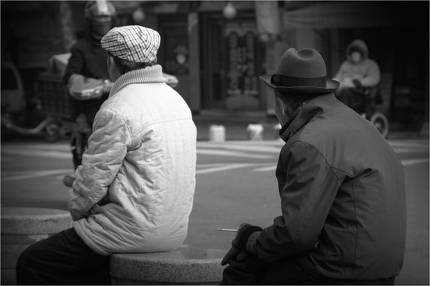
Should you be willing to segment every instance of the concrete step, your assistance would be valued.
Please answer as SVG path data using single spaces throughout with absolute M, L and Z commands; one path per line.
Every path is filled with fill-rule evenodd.
M 147 253 L 135 254 L 115 254 L 111 256 L 111 260 L 110 271 L 112 280 L 112 284 L 122 285 L 126 284 L 130 285 L 137 284 L 201 284 L 205 285 L 210 284 L 219 284 L 222 279 L 223 268 L 220 263 L 225 251 L 214 249 L 203 249 L 188 247 L 182 247 L 177 250 L 168 252 Z
M 54 234 L 71 227 L 72 220 L 69 212 L 63 210 L 39 208 L 2 208 L 1 213 L 1 276 L 1 284 L 16 284 L 15 266 L 20 255 L 27 247 Z

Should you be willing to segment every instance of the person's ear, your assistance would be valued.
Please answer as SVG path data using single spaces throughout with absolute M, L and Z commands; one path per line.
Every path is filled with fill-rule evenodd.
M 286 112 L 287 112 L 285 103 L 284 102 L 279 96 L 280 95 L 276 95 L 275 98 L 275 114 L 278 119 L 281 125 L 284 125 L 286 121 L 286 116 L 287 116 Z
M 281 114 L 285 114 L 286 109 L 286 105 L 284 101 L 278 96 L 274 97 L 276 98 L 276 105 L 280 113 Z
M 111 57 L 108 55 L 107 54 L 106 61 L 106 65 L 108 72 L 110 69 L 111 61 Z
M 112 82 L 116 81 L 116 80 L 121 74 L 115 61 L 113 57 L 109 55 L 108 54 L 107 63 L 107 68 L 109 77 Z

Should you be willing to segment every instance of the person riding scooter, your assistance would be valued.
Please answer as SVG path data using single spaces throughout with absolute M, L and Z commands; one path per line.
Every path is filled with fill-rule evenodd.
M 336 93 L 339 99 L 354 110 L 360 114 L 365 113 L 366 109 L 366 96 L 374 92 L 380 81 L 380 70 L 376 62 L 368 58 L 368 48 L 364 41 L 360 40 L 355 40 L 347 47 L 347 59 L 342 64 L 334 79 L 340 82 L 340 86 Z
M 106 64 L 107 57 L 104 51 L 101 47 L 100 40 L 114 25 L 114 21 L 116 14 L 114 6 L 110 3 L 106 1 L 88 1 L 85 7 L 85 17 L 88 25 L 87 34 L 73 45 L 71 49 L 71 56 L 65 72 L 64 79 L 70 95 L 75 99 L 75 114 L 74 118 L 76 122 L 77 130 L 72 136 L 71 146 L 73 157 L 74 168 L 76 169 L 81 163 L 83 151 L 85 150 L 87 140 L 91 131 L 91 127 L 96 113 L 101 105 L 107 97 L 112 84 L 109 80 Z

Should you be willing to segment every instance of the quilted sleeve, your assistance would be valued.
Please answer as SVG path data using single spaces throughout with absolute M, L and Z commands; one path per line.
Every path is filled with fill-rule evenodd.
M 82 165 L 78 167 L 75 173 L 76 178 L 73 184 L 73 197 L 69 206 L 73 219 L 77 220 L 88 215 L 91 208 L 107 195 L 108 188 L 113 181 L 117 174 L 127 153 L 127 148 L 131 141 L 130 133 L 123 119 L 117 114 L 112 111 L 106 110 L 102 110 L 97 113 L 94 121 L 93 132 L 88 140 L 88 148 L 83 155 Z

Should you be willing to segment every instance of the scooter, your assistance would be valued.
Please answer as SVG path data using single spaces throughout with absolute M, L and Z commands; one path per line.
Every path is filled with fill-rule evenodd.
M 25 111 L 12 108 L 6 103 L 2 106 L 1 123 L 3 139 L 7 139 L 12 132 L 20 135 L 35 136 L 42 136 L 47 142 L 55 142 L 61 138 L 72 136 L 76 133 L 82 132 L 80 122 L 75 122 L 68 114 L 69 110 L 62 110 L 69 99 L 69 95 L 63 90 L 64 88 L 61 78 L 52 75 L 42 74 L 39 80 L 40 87 L 38 91 L 42 101 L 37 104 L 36 110 L 42 114 L 44 114 L 44 118 L 34 127 L 24 127 L 23 112 Z M 83 90 L 79 93 L 79 100 L 86 99 L 90 99 L 94 97 L 100 97 L 102 85 L 97 85 L 94 87 Z M 42 87 L 42 81 L 45 86 L 49 84 L 50 88 Z M 88 128 L 84 128 L 86 133 Z
M 376 107 L 378 104 L 382 104 L 382 99 L 379 86 L 368 88 L 361 88 L 359 89 L 362 94 L 359 96 L 362 101 L 360 104 L 350 104 L 346 98 L 339 98 L 339 94 L 336 94 L 340 100 L 349 106 L 367 120 L 371 122 L 384 138 L 386 138 L 389 132 L 389 122 L 387 118 L 383 113 L 378 111 Z
M 2 81 L 1 92 L 1 126 L 2 140 L 5 140 L 13 134 L 19 134 L 33 136 L 38 136 L 42 135 L 49 141 L 53 140 L 57 132 L 58 127 L 55 121 L 50 117 L 43 118 L 36 126 L 28 127 L 24 127 L 24 114 L 26 109 L 26 105 L 23 82 L 19 71 L 13 62 L 7 60 L 1 63 L 2 75 Z M 40 113 L 40 104 L 36 101 L 36 111 Z
M 9 112 L 7 106 L 3 106 L 2 109 L 1 120 L 2 140 L 7 140 L 12 134 L 16 134 L 28 136 L 42 136 L 46 141 L 50 142 L 54 142 L 58 140 L 62 136 L 66 136 L 69 132 L 67 129 L 61 128 L 59 122 L 54 118 L 50 116 L 46 117 L 35 126 L 33 127 L 24 127 L 22 118 L 20 121 L 20 115 L 15 113 Z
M 388 137 L 389 129 L 389 122 L 387 118 L 383 113 L 378 111 L 376 106 L 379 104 L 382 104 L 383 99 L 380 93 L 380 88 L 378 85 L 377 87 L 365 89 L 364 93 L 365 97 L 365 110 L 361 115 L 366 119 L 371 122 L 384 138 Z

